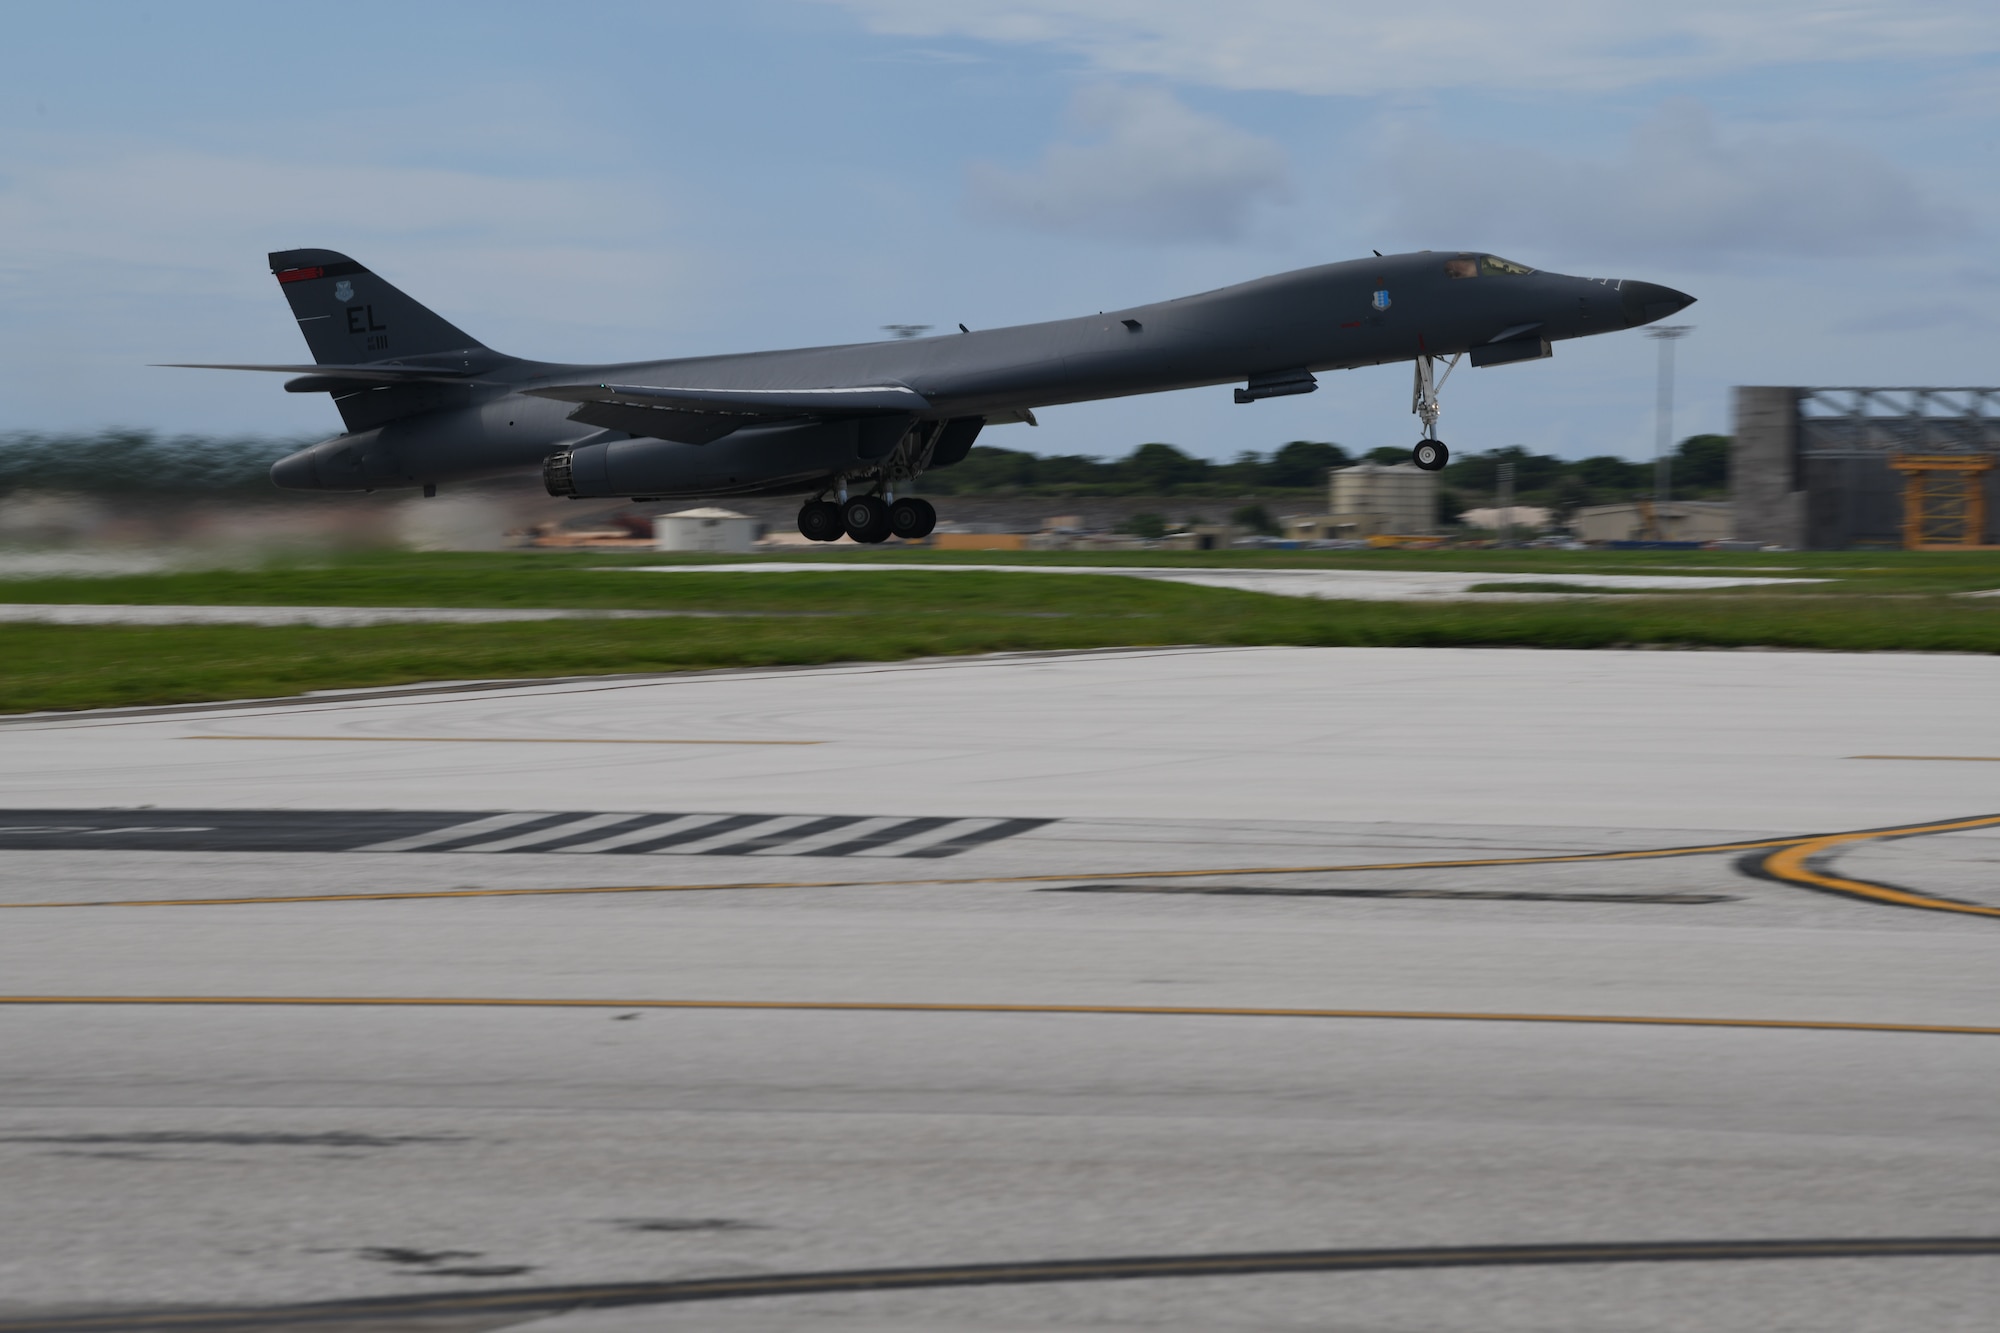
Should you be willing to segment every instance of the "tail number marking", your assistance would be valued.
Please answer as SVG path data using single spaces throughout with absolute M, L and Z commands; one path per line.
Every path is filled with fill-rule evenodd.
M 346 306 L 347 327 L 350 334 L 367 334 L 366 350 L 372 351 L 387 350 L 389 343 L 387 335 L 387 325 L 377 322 L 373 312 L 372 304 Z

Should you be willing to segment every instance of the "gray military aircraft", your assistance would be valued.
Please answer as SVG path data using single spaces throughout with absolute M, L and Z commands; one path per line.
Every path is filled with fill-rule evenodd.
M 342 253 L 300 248 L 268 256 L 316 364 L 189 366 L 293 373 L 287 392 L 331 394 L 347 432 L 277 461 L 270 476 L 281 489 L 347 491 L 423 487 L 537 467 L 554 496 L 643 499 L 800 494 L 799 531 L 817 541 L 923 537 L 938 520 L 929 502 L 899 492 L 927 471 L 962 461 L 985 425 L 1034 421 L 1036 407 L 1237 382 L 1236 403 L 1315 391 L 1317 371 L 1414 361 L 1412 408 L 1424 428 L 1411 460 L 1425 471 L 1443 468 L 1449 451 L 1436 437 L 1440 387 L 1463 358 L 1478 368 L 1550 357 L 1554 341 L 1637 327 L 1674 314 L 1695 298 L 1654 283 L 1559 276 L 1480 252 L 1417 252 L 1318 266 L 1161 303 L 1038 324 L 862 344 L 600 365 L 541 363 L 494 352 Z

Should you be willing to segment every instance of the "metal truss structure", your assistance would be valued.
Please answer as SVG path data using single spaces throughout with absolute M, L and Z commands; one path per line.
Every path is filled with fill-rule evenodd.
M 2000 388 L 1958 387 L 1829 387 L 1798 389 L 1797 448 L 1803 457 L 1975 454 L 2000 453 Z

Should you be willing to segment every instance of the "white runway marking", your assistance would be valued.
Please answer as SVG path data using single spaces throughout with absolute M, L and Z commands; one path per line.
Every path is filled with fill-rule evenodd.
M 1783 577 L 1517 573 L 1405 570 L 1328 569 L 1302 570 L 1046 565 L 769 561 L 759 563 L 618 567 L 623 572 L 679 574 L 739 573 L 962 572 L 1115 576 L 1314 599 L 1420 601 L 1488 596 L 1469 591 L 1476 585 L 1561 583 L 1581 588 L 1598 588 L 1608 592 L 1698 592 L 1740 587 L 1821 583 L 1824 579 Z M 1560 598 L 1588 593 L 1530 593 L 1498 595 Z
M 422 850 L 442 843 L 456 841 L 548 817 L 544 814 L 529 812 L 496 815 L 411 836 L 361 847 L 355 850 L 371 852 L 400 852 Z
M 489 853 L 516 850 L 571 837 L 598 829 L 627 822 L 633 817 L 628 814 L 600 814 L 573 820 L 553 826 L 495 840 L 454 848 L 455 851 Z

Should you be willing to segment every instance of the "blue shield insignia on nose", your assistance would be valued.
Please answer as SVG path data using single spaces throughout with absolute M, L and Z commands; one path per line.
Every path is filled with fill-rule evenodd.
M 1387 310 L 1391 304 L 1390 294 L 1387 289 L 1374 291 L 1372 301 L 1373 307 L 1379 311 Z

